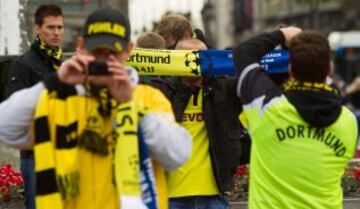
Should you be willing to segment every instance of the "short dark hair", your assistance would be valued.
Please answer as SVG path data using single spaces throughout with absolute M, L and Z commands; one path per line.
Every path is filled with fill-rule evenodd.
M 294 75 L 295 79 L 302 81 L 317 82 L 324 82 L 329 72 L 331 55 L 330 54 L 330 48 L 329 43 L 325 36 L 318 32 L 312 31 L 303 31 L 292 39 L 289 47 L 291 68 Z
M 136 47 L 142 48 L 159 49 L 166 49 L 166 45 L 165 40 L 163 37 L 156 33 L 152 32 L 145 32 L 139 36 L 136 42 Z
M 62 10 L 58 5 L 52 4 L 43 4 L 45 5 L 40 5 L 37 9 L 35 13 L 35 24 L 39 26 L 40 26 L 43 24 L 45 17 L 52 16 L 63 16 Z

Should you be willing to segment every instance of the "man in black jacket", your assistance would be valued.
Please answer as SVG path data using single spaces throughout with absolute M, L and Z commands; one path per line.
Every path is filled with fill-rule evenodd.
M 233 176 L 237 167 L 240 163 L 241 153 L 241 143 L 245 136 L 241 125 L 239 121 L 239 116 L 241 109 L 240 101 L 236 96 L 236 92 L 234 87 L 236 83 L 235 79 L 229 78 L 197 78 L 183 77 L 181 78 L 168 78 L 153 80 L 153 85 L 159 88 L 167 97 L 171 101 L 177 121 L 182 125 L 192 134 L 193 140 L 193 152 L 189 161 L 181 167 L 168 175 L 168 183 L 170 202 L 170 209 L 193 208 L 211 209 L 213 208 L 220 209 L 228 207 L 228 203 L 224 197 L 232 192 L 234 184 Z M 206 45 L 198 39 L 182 39 L 177 44 L 176 49 L 187 50 L 199 50 L 206 49 Z M 247 160 L 243 157 L 243 161 Z
M 60 66 L 62 57 L 61 43 L 63 35 L 63 17 L 61 8 L 56 5 L 48 4 L 50 5 L 41 5 L 35 13 L 35 25 L 37 37 L 28 51 L 14 61 L 14 63 L 10 66 L 8 82 L 5 88 L 5 97 L 9 96 L 16 91 L 25 88 L 32 86 L 42 80 L 49 75 L 55 73 Z M 33 150 L 25 150 L 21 152 L 21 171 L 25 184 L 25 205 L 26 209 L 34 209 L 35 207 L 34 197 L 35 193 L 35 178 L 34 167 Z

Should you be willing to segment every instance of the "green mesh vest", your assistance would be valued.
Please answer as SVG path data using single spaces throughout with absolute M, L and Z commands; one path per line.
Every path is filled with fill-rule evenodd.
M 314 208 L 319 209 L 338 209 L 342 207 L 341 177 L 348 162 L 352 158 L 356 144 L 357 130 L 356 119 L 350 111 L 343 107 L 339 117 L 331 126 L 321 129 L 312 127 L 302 119 L 292 104 L 283 95 L 272 99 L 266 106 L 258 106 L 256 101 L 244 107 L 244 113 L 247 119 L 248 127 L 252 140 L 250 179 L 250 208 L 257 209 L 265 208 L 290 209 Z

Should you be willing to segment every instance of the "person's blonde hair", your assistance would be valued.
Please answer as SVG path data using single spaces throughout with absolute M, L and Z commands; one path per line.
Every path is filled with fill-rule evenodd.
M 166 49 L 166 45 L 165 40 L 163 37 L 156 33 L 152 32 L 145 32 L 139 36 L 136 42 L 136 47 L 142 48 L 159 49 Z

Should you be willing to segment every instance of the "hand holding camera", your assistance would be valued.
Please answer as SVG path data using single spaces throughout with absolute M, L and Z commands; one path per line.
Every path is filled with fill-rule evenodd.
M 89 63 L 89 66 L 87 72 L 89 76 L 104 76 L 114 74 L 109 70 L 109 66 L 111 66 L 111 60 L 108 64 L 108 62 L 104 60 L 96 60 L 94 61 Z M 137 72 L 134 67 L 128 66 L 116 66 L 116 64 L 115 64 L 114 68 L 123 68 L 124 71 L 125 69 L 125 73 L 130 76 L 131 84 L 132 87 L 135 87 L 137 84 L 139 80 L 139 77 Z
M 106 61 L 104 60 L 97 60 L 89 63 L 88 71 L 88 75 L 98 76 L 105 75 L 109 75 L 111 74 L 108 69 L 108 65 Z M 134 67 L 128 66 L 124 66 L 124 69 L 131 79 L 131 82 L 132 86 L 136 86 L 139 80 L 139 77 L 137 72 Z
M 137 73 L 135 69 L 123 66 L 114 56 L 110 56 L 107 60 L 95 60 L 95 57 L 88 55 L 83 55 L 77 54 L 72 57 L 64 62 L 58 72 L 59 79 L 63 82 L 72 85 L 81 84 L 87 82 L 92 85 L 104 86 L 104 87 L 108 88 L 111 94 L 115 100 L 120 103 L 132 100 L 132 95 L 134 88 L 139 80 Z
M 131 101 L 134 89 L 138 81 L 138 76 L 136 70 L 132 68 L 126 67 L 115 59 L 114 57 L 110 57 L 110 58 L 107 63 L 108 65 L 108 71 L 112 74 L 111 78 L 106 84 L 113 98 L 119 103 L 120 103 Z
M 63 62 L 60 68 L 57 73 L 60 80 L 65 83 L 72 85 L 80 84 L 84 82 L 87 76 L 86 74 L 86 70 L 88 67 L 89 63 L 94 61 L 95 59 L 93 56 L 76 54 L 70 58 Z
M 87 71 L 88 75 L 98 76 L 105 75 L 110 75 L 110 71 L 109 73 L 107 62 L 104 60 L 96 60 L 89 63 L 88 69 Z

